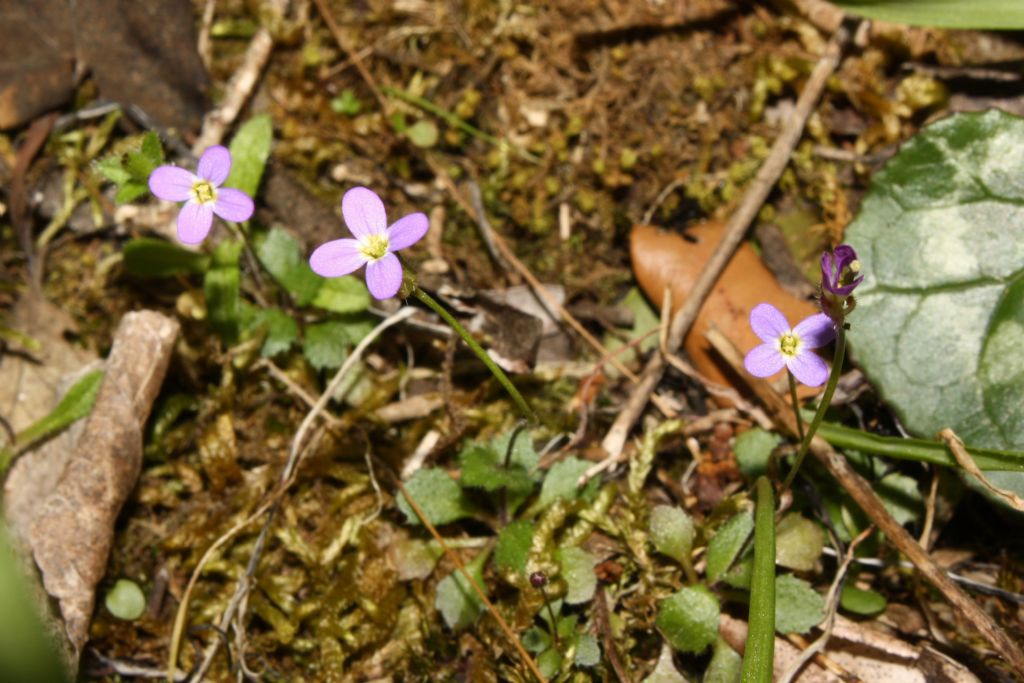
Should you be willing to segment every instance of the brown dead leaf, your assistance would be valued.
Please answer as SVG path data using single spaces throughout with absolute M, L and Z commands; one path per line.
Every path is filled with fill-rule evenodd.
M 59 604 L 66 635 L 77 655 L 86 641 L 94 605 L 95 589 L 105 571 L 117 515 L 134 486 L 141 467 L 144 424 L 164 378 L 179 328 L 177 322 L 156 312 L 142 311 L 126 315 L 118 326 L 97 400 L 63 472 L 50 494 L 36 507 L 37 513 L 29 529 L 28 540 L 47 591 Z
M 815 306 L 788 293 L 778 283 L 748 243 L 740 246 L 715 285 L 684 342 L 684 348 L 698 372 L 708 379 L 721 384 L 732 384 L 739 390 L 745 385 L 732 381 L 731 371 L 713 352 L 704 335 L 714 325 L 742 350 L 747 351 L 761 343 L 749 326 L 749 312 L 757 303 L 768 302 L 780 309 L 792 324 L 816 312 Z M 630 236 L 630 253 L 635 276 L 642 290 L 660 311 L 666 285 L 671 287 L 671 301 L 675 312 L 683 305 L 700 273 L 719 241 L 725 225 L 718 222 L 709 222 L 688 228 L 688 234 L 697 240 L 691 243 L 679 235 L 646 225 L 635 225 Z
M 926 648 L 922 648 L 880 631 L 868 624 L 837 617 L 833 633 L 824 653 L 832 662 L 862 681 L 884 681 L 892 683 L 923 683 L 940 680 L 956 683 L 979 683 L 978 679 L 963 665 Z M 720 618 L 719 627 L 720 635 L 736 650 L 742 654 L 747 636 L 747 623 L 724 614 Z M 785 673 L 800 654 L 800 649 L 777 635 L 775 641 L 774 674 L 776 680 Z M 793 680 L 797 683 L 830 683 L 840 679 L 811 660 Z

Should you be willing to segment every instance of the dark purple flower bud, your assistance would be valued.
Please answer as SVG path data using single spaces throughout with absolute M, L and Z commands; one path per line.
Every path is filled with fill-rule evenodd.
M 529 580 L 532 586 L 539 589 L 544 587 L 547 583 L 547 576 L 542 572 L 538 571 L 530 574 Z
M 859 275 L 860 265 L 855 251 L 851 246 L 843 244 L 836 247 L 833 252 L 824 252 L 821 259 L 822 287 L 825 292 L 840 297 L 848 297 L 863 279 L 863 275 Z

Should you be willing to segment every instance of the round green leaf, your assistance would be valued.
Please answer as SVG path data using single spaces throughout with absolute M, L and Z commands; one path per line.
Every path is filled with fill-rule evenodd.
M 406 135 L 414 145 L 423 148 L 430 148 L 437 144 L 439 137 L 439 132 L 436 124 L 428 120 L 420 120 L 404 131 Z
M 840 595 L 840 606 L 846 611 L 865 616 L 873 616 L 882 612 L 888 604 L 884 596 L 873 590 L 862 590 L 852 586 L 844 586 Z
M 110 613 L 119 619 L 133 621 L 141 617 L 146 608 L 146 599 L 140 587 L 133 581 L 126 579 L 119 579 L 105 597 L 105 606 Z
M 446 524 L 472 514 L 471 506 L 458 484 L 445 471 L 435 468 L 419 469 L 405 485 L 405 489 L 421 509 L 430 522 L 435 525 Z M 417 525 L 421 522 L 412 507 L 401 494 L 397 498 L 398 507 L 406 515 L 408 523 Z
M 792 633 L 805 633 L 822 621 L 824 614 L 824 598 L 811 587 L 807 582 L 788 574 L 777 576 L 775 581 L 776 599 L 776 631 L 781 634 Z
M 966 442 L 976 446 L 1018 450 L 1024 447 L 1024 270 L 1024 119 L 994 110 L 984 113 L 960 114 L 935 123 L 911 139 L 875 178 L 859 215 L 847 232 L 848 242 L 857 249 L 865 279 L 857 291 L 858 306 L 850 317 L 850 342 L 854 356 L 909 430 L 928 439 L 945 427 L 952 427 Z M 990 475 L 995 485 L 1024 491 L 1024 474 L 1001 472 Z
M 666 638 L 676 649 L 684 652 L 699 653 L 715 642 L 718 635 L 718 625 L 720 609 L 717 599 L 703 584 L 684 588 L 660 603 L 656 624 Z
M 783 517 L 776 526 L 776 562 L 781 566 L 800 571 L 810 571 L 814 568 L 822 552 L 826 535 L 818 524 L 802 516 L 798 513 L 790 513 Z
M 650 513 L 649 525 L 650 537 L 653 544 L 658 551 L 680 562 L 687 560 L 692 547 L 694 532 L 693 521 L 687 513 L 678 507 L 665 505 L 657 505 Z
M 567 584 L 567 592 L 564 599 L 567 604 L 578 604 L 589 601 L 593 596 L 596 589 L 596 576 L 594 570 L 595 561 L 594 557 L 579 547 L 568 547 L 557 550 L 555 555 L 561 566 L 562 575 Z

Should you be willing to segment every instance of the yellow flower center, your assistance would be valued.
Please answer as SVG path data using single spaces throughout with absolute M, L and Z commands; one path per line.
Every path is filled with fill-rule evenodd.
M 197 180 L 192 187 L 192 195 L 199 204 L 207 204 L 215 201 L 217 195 L 216 190 L 210 182 L 205 180 Z
M 375 234 L 369 236 L 362 240 L 359 248 L 362 254 L 372 261 L 378 260 L 388 253 L 389 245 L 389 241 L 386 235 L 382 234 Z
M 791 357 L 796 357 L 800 345 L 800 341 L 798 337 L 790 332 L 779 336 L 779 350 L 784 356 Z

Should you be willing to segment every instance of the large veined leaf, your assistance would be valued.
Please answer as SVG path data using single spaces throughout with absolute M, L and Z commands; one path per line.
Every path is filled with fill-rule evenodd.
M 971 29 L 1024 29 L 1024 4 L 1019 0 L 833 0 L 836 4 L 852 14 L 891 22 L 922 26 Z
M 967 442 L 978 446 L 1020 450 L 1024 445 L 1024 119 L 997 111 L 953 116 L 932 125 L 910 140 L 875 178 L 857 219 L 848 227 L 847 241 L 857 249 L 866 281 L 858 288 L 858 306 L 851 316 L 850 339 L 854 356 L 911 432 L 930 439 L 943 427 L 951 427 Z M 990 472 L 993 482 L 1020 490 L 1024 482 L 1022 473 Z

